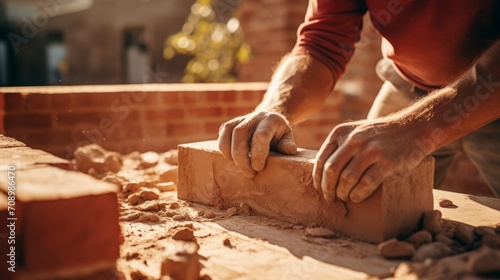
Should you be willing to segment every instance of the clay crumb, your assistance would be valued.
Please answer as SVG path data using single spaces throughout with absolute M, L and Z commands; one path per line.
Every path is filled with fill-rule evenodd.
M 122 216 L 118 219 L 121 221 L 131 221 L 139 219 L 139 218 L 141 215 L 141 213 L 137 212 L 136 213 L 132 213 L 124 216 Z
M 216 217 L 216 214 L 212 211 L 208 210 L 210 211 L 206 211 L 203 216 L 203 217 L 208 219 L 212 219 Z
M 406 241 L 412 244 L 416 247 L 419 247 L 424 244 L 432 242 L 432 236 L 429 232 L 425 230 L 422 230 L 415 233 L 414 233 L 407 238 Z
M 154 200 L 159 198 L 159 194 L 155 191 L 152 189 L 144 189 L 139 192 L 140 197 L 145 200 Z
M 228 209 L 227 210 L 226 212 L 228 217 L 230 217 L 238 214 L 239 211 L 238 208 L 234 207 L 232 207 Z
M 450 200 L 445 198 L 441 198 L 439 201 L 439 206 L 445 208 L 456 208 L 459 206 L 454 205 L 454 203 Z
M 130 278 L 133 280 L 146 280 L 149 278 L 140 271 L 137 270 L 130 273 Z
M 481 226 L 474 228 L 474 233 L 479 236 L 483 237 L 489 235 L 495 235 L 495 229 L 491 227 L 484 226 Z
M 160 208 L 158 202 L 154 200 L 150 200 L 152 201 L 147 201 L 135 207 L 137 209 L 143 211 L 158 211 Z
M 248 205 L 244 203 L 243 202 L 240 206 L 240 211 L 239 211 L 241 215 L 250 216 L 252 215 L 252 208 Z
M 474 232 L 474 228 L 471 226 L 466 225 L 462 224 L 458 224 L 454 232 L 454 238 L 460 242 L 462 244 L 466 246 L 471 245 L 473 244 L 476 239 L 475 233 Z
M 450 238 L 446 235 L 444 233 L 440 233 L 434 236 L 435 241 L 442 243 L 450 247 L 456 246 L 457 244 L 454 240 Z
M 203 217 L 205 213 L 205 211 L 203 210 L 201 210 L 197 212 L 197 214 L 199 217 Z
M 159 211 L 158 214 L 165 217 L 169 217 L 171 218 L 179 214 L 178 213 L 177 211 Z
M 175 183 L 173 182 L 164 182 L 156 184 L 156 188 L 161 192 L 168 192 L 175 191 L 177 188 Z
M 170 204 L 169 208 L 172 209 L 176 209 L 180 208 L 180 204 L 176 202 L 174 202 Z
M 127 202 L 131 205 L 136 205 L 144 202 L 144 200 L 139 193 L 134 193 L 128 197 Z
M 134 193 L 139 190 L 139 184 L 135 181 L 130 181 L 123 186 L 122 191 L 125 195 L 126 194 Z
M 436 260 L 449 255 L 452 253 L 452 250 L 447 246 L 439 242 L 432 242 L 434 243 L 430 243 L 422 245 L 415 253 L 413 257 L 413 261 L 421 262 L 426 260 L 427 259 L 431 259 Z
M 496 274 L 497 276 L 500 272 L 500 253 L 492 250 L 486 247 L 485 247 L 480 250 L 472 254 L 468 260 L 467 265 L 467 271 L 478 275 L 491 275 Z
M 201 264 L 199 259 L 198 250 L 199 247 L 197 243 L 192 242 L 188 242 L 183 244 L 181 248 L 175 254 L 165 257 L 162 262 L 160 274 L 162 275 L 169 276 L 173 279 L 194 280 L 198 280 L 200 276 L 201 268 Z
M 404 258 L 408 258 L 412 257 L 415 253 L 415 247 L 410 243 L 402 241 L 398 241 L 398 240 L 394 238 L 381 243 L 380 243 L 377 248 L 378 253 L 385 258 L 390 259 Z
M 193 230 L 189 228 L 185 227 L 186 228 L 183 228 L 174 233 L 174 234 L 172 237 L 172 239 L 180 241 L 193 242 L 195 242 L 195 239 Z
M 485 235 L 482 240 L 482 244 L 483 244 L 491 248 L 491 249 L 500 250 L 500 235 Z
M 313 237 L 330 238 L 337 237 L 337 234 L 333 231 L 329 229 L 321 227 L 316 227 L 314 228 L 307 228 L 305 231 L 306 235 Z
M 159 222 L 160 220 L 160 216 L 156 215 L 158 214 L 150 213 L 143 213 L 139 218 L 138 220 L 141 222 Z
M 434 235 L 438 233 L 442 230 L 442 213 L 438 210 L 432 210 L 424 213 L 423 222 L 423 228 L 421 229 L 427 230 L 430 234 Z
M 141 255 L 139 253 L 135 252 L 133 253 L 127 253 L 127 255 L 125 257 L 126 260 L 128 261 L 136 259 L 140 259 Z
M 223 245 L 229 248 L 233 248 L 233 244 L 232 246 L 230 239 L 229 238 L 225 238 L 223 241 Z
M 178 214 L 176 215 L 175 215 L 171 218 L 175 221 L 181 221 L 185 220 L 185 217 L 183 215 Z

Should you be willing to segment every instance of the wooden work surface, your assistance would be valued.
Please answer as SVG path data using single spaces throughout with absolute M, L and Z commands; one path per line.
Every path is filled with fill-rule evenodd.
M 210 221 L 196 217 L 197 211 L 214 209 L 202 205 L 180 202 L 181 206 L 178 211 L 194 217 L 192 221 L 178 222 L 169 219 L 160 223 L 148 224 L 136 222 L 121 222 L 125 239 L 117 269 L 127 278 L 131 279 L 131 273 L 139 273 L 154 278 L 159 278 L 161 261 L 173 242 L 169 237 L 169 229 L 180 224 L 193 224 L 194 234 L 200 247 L 199 252 L 203 266 L 202 274 L 208 275 L 213 279 L 350 279 L 385 278 L 391 276 L 391 270 L 398 265 L 401 261 L 387 261 L 376 254 L 376 245 L 342 238 L 325 239 L 321 238 L 304 238 L 304 228 L 257 216 L 228 216 L 224 210 L 215 211 L 218 217 Z M 494 226 L 500 222 L 500 199 L 481 197 L 436 190 L 434 191 L 435 207 L 443 213 L 443 218 L 468 224 L 474 226 Z M 445 262 L 453 272 L 462 271 L 465 267 L 464 259 L 459 256 L 450 257 Z M 442 197 L 452 200 L 457 207 L 452 209 L 446 209 L 439 206 L 438 202 Z M 171 202 L 175 200 L 175 195 L 172 191 L 165 199 Z M 224 239 L 228 239 L 230 244 L 224 244 Z

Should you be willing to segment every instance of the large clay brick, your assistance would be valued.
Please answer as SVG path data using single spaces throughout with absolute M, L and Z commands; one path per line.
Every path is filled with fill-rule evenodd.
M 64 170 L 49 166 L 39 165 L 24 168 L 16 171 L 16 200 L 17 234 L 16 246 L 17 254 L 22 257 L 17 260 L 17 267 L 22 273 L 30 275 L 63 275 L 86 271 L 98 268 L 114 266 L 116 260 L 119 256 L 119 239 L 120 231 L 118 219 L 118 204 L 116 191 L 116 186 L 103 182 L 81 173 Z M 0 180 L 0 192 L 7 193 L 7 176 L 1 175 Z M 1 227 L 0 234 L 5 234 L 6 229 Z M 3 219 L 4 211 L 0 210 L 0 215 Z M 1 262 L 5 256 L 2 251 Z
M 362 203 L 346 203 L 338 202 L 328 203 L 323 200 L 313 187 L 312 180 L 312 172 L 316 150 L 300 150 L 296 156 L 286 156 L 272 153 L 268 159 L 266 168 L 251 179 L 245 178 L 236 166 L 219 152 L 216 140 L 179 145 L 178 198 L 191 201 L 226 208 L 246 204 L 259 214 L 294 223 L 309 225 L 314 224 L 330 228 L 345 235 L 371 242 L 380 242 L 390 238 L 404 236 L 416 230 L 423 212 L 433 209 L 433 198 L 432 194 L 434 159 L 430 157 L 426 158 L 418 167 L 405 177 L 394 176 L 386 180 L 375 193 Z
M 41 150 L 33 149 L 26 147 L 19 146 L 17 147 L 3 148 L 0 146 L 0 170 L 5 169 L 7 165 L 11 164 L 15 164 L 19 168 L 25 166 L 29 166 L 39 164 L 46 164 L 62 168 L 69 169 L 69 162 L 65 160 L 48 153 Z M 0 145 L 3 143 L 6 145 L 12 144 L 13 145 L 17 143 L 5 141 L 0 143 Z
M 5 136 L 1 134 L 0 135 L 0 149 L 7 148 L 20 147 L 24 147 L 27 146 L 23 143 L 13 138 Z

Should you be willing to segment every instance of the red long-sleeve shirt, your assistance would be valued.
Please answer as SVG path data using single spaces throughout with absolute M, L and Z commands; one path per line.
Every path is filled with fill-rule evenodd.
M 468 0 L 341 0 L 310 0 L 305 21 L 298 30 L 298 40 L 293 52 L 308 52 L 329 67 L 336 81 L 344 70 L 353 53 L 354 45 L 359 39 L 363 15 L 368 11 L 375 27 L 383 37 L 382 46 L 383 55 L 393 61 L 396 69 L 404 79 L 421 88 L 428 89 L 442 87 L 454 81 L 470 67 L 478 56 L 487 49 L 489 45 L 500 37 L 500 1 L 490 0 L 473 1 Z

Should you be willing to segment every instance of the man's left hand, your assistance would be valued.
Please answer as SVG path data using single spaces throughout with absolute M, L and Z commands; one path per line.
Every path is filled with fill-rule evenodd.
M 396 119 L 387 118 L 358 121 L 339 125 L 333 129 L 317 154 L 313 174 L 314 187 L 322 193 L 326 201 L 332 201 L 338 198 L 344 201 L 360 202 L 369 197 L 388 176 L 398 173 L 407 172 L 416 167 L 431 150 L 424 150 L 419 143 L 421 136 L 416 127 L 409 127 Z

